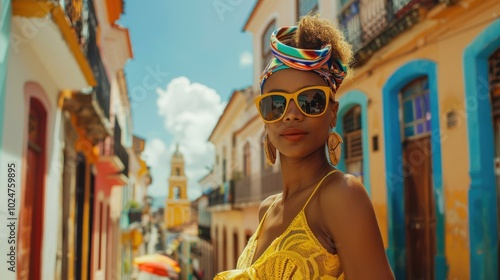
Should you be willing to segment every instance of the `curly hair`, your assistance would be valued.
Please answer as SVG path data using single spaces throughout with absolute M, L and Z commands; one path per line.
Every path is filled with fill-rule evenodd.
M 320 49 L 327 44 L 331 44 L 332 48 L 332 58 L 338 59 L 347 67 L 351 65 L 353 57 L 353 52 L 350 44 L 345 39 L 342 31 L 326 19 L 320 18 L 318 14 L 308 14 L 308 15 L 301 17 L 299 22 L 297 31 L 294 35 L 292 43 L 293 47 L 305 49 Z

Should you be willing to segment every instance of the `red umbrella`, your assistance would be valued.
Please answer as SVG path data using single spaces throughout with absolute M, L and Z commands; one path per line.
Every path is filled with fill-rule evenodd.
M 133 263 L 138 266 L 139 271 L 149 272 L 148 273 L 160 276 L 167 276 L 171 278 L 177 278 L 181 270 L 179 264 L 174 260 L 166 256 L 159 254 L 152 254 L 150 255 L 146 255 L 134 258 Z

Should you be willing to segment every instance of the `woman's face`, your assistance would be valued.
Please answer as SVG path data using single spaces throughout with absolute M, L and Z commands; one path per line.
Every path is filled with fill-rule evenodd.
M 306 116 L 300 111 L 295 102 L 291 101 L 282 119 L 274 123 L 265 124 L 265 128 L 269 136 L 271 142 L 283 156 L 291 158 L 302 158 L 310 155 L 314 152 L 323 147 L 327 140 L 330 128 L 335 126 L 338 107 L 338 103 L 333 103 L 331 99 L 324 115 L 317 117 L 310 117 Z M 264 86 L 263 91 L 264 95 L 269 92 L 276 92 L 293 93 L 303 88 L 313 86 L 327 86 L 326 82 L 316 73 L 309 71 L 303 71 L 292 69 L 285 69 L 275 73 L 268 78 Z

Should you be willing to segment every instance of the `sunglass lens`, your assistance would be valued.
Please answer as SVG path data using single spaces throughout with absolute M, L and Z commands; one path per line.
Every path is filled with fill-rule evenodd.
M 274 95 L 270 94 L 270 95 L 264 97 L 260 102 L 260 113 L 264 120 L 269 121 L 273 121 L 279 119 L 283 115 L 286 105 L 286 100 L 284 96 Z
M 298 103 L 301 109 L 305 114 L 312 115 L 317 115 L 321 114 L 325 110 L 327 98 L 326 94 L 323 90 L 319 89 L 310 89 L 300 93 L 297 98 Z

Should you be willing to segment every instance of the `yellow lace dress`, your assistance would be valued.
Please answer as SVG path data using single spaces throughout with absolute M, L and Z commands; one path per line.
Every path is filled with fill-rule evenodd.
M 286 230 L 269 245 L 258 259 L 252 264 L 253 259 L 262 225 L 266 218 L 267 214 L 277 200 L 275 200 L 264 215 L 256 231 L 249 240 L 247 245 L 240 256 L 238 260 L 236 269 L 222 272 L 216 275 L 214 280 L 232 279 L 236 280 L 245 279 L 335 279 L 339 280 L 344 279 L 344 275 L 338 254 L 332 254 L 325 249 L 315 236 L 309 227 L 304 210 L 312 197 L 321 185 L 325 178 L 338 170 L 334 170 L 329 173 L 319 182 L 301 210 L 293 220 Z

